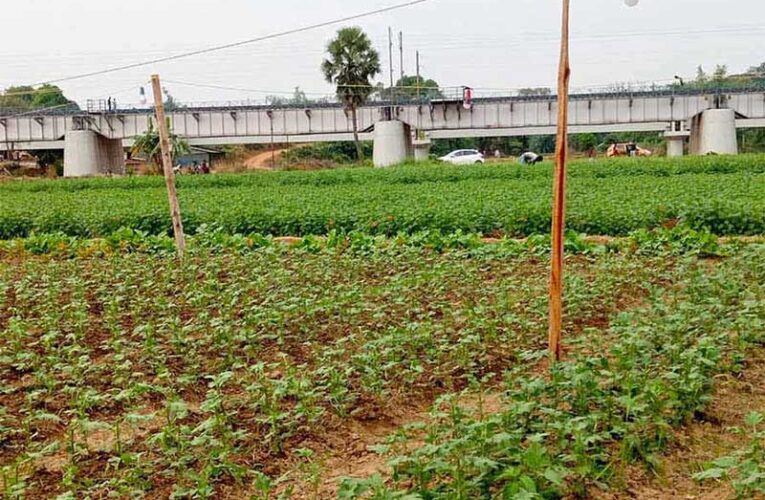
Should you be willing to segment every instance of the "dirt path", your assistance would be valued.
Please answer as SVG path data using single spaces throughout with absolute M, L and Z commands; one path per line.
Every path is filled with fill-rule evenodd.
M 281 156 L 287 150 L 287 148 L 274 150 L 273 153 L 269 150 L 256 153 L 250 156 L 244 160 L 244 164 L 247 170 L 273 170 L 275 167 L 274 162 L 277 162 Z

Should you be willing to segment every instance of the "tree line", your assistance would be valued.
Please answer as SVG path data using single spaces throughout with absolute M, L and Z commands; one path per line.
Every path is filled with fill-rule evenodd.
M 79 109 L 78 105 L 73 101 L 67 98 L 59 87 L 47 83 L 36 88 L 29 86 L 12 86 L 0 93 L 0 110 L 6 110 L 23 112 L 36 109 L 60 107 L 68 107 L 72 109 Z

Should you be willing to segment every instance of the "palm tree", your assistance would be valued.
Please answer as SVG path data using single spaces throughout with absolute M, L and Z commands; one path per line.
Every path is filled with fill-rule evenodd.
M 368 36 L 358 27 L 341 28 L 335 37 L 327 46 L 328 57 L 322 62 L 322 70 L 327 81 L 336 85 L 338 98 L 351 113 L 354 139 L 359 160 L 363 160 L 363 153 L 358 134 L 357 108 L 362 105 L 373 91 L 370 79 L 380 72 L 380 58 L 378 53 L 374 48 Z
M 143 134 L 135 137 L 133 145 L 131 149 L 132 154 L 143 154 L 147 156 L 156 171 L 161 171 L 161 148 L 159 132 L 154 126 L 153 120 L 149 119 L 147 131 Z M 187 141 L 173 133 L 168 119 L 168 128 L 170 135 L 171 156 L 174 158 L 184 155 L 190 151 Z

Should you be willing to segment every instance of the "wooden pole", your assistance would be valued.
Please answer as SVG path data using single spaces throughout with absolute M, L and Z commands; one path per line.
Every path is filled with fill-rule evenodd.
M 170 145 L 170 140 L 167 120 L 165 114 L 160 80 L 158 74 L 151 77 L 153 90 L 156 116 L 160 139 L 161 154 L 164 176 L 166 183 L 175 240 L 178 254 L 180 258 L 183 258 L 185 251 L 185 240 L 180 209 L 177 197 Z
M 568 146 L 567 136 L 568 132 L 568 96 L 570 72 L 569 45 L 569 28 L 570 0 L 563 0 L 562 30 L 558 85 L 558 111 L 554 179 L 554 184 L 552 222 L 552 247 L 551 270 L 549 293 L 550 297 L 549 308 L 549 353 L 552 361 L 559 361 L 561 357 L 563 261 L 564 245 L 566 175 L 566 169 Z

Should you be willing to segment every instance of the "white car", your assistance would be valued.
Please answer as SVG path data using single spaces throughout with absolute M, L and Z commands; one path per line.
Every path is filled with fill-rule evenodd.
M 477 150 L 469 149 L 457 150 L 439 158 L 440 161 L 456 165 L 479 164 L 483 164 L 485 161 L 484 155 Z

